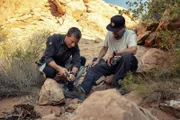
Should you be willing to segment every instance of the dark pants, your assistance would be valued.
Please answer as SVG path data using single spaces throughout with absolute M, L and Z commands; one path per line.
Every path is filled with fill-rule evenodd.
M 100 62 L 100 63 L 93 67 L 87 70 L 87 72 L 83 82 L 82 82 L 81 86 L 85 91 L 85 92 L 89 93 L 91 90 L 96 81 L 102 76 L 107 76 L 113 74 L 115 74 L 114 79 L 113 77 L 112 83 L 113 87 L 118 88 L 120 87 L 118 83 L 118 80 L 123 79 L 128 71 L 136 72 L 137 68 L 137 66 L 138 62 L 136 58 L 133 54 L 126 52 L 121 57 L 116 63 L 111 66 L 108 66 L 105 60 L 103 58 Z
M 45 74 L 47 78 L 54 78 L 58 72 L 58 70 L 57 72 L 54 68 L 50 67 L 47 65 L 43 70 L 43 71 Z M 81 61 L 81 66 L 84 66 L 86 62 L 86 58 L 82 56 L 80 57 Z

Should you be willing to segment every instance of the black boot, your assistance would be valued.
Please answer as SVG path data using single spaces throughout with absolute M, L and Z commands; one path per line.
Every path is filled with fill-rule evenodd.
M 74 91 L 64 91 L 64 96 L 67 98 L 73 98 L 71 99 L 77 98 L 82 101 L 86 98 L 86 93 L 84 92 L 83 91 L 81 87 L 82 86 L 78 86 L 76 90 Z

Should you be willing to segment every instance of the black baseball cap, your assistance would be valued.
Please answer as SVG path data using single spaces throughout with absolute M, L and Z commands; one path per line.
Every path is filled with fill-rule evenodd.
M 111 20 L 110 24 L 107 25 L 106 28 L 109 32 L 110 31 L 114 32 L 118 31 L 124 27 L 125 25 L 125 20 L 123 16 L 119 15 L 116 15 L 112 17 Z

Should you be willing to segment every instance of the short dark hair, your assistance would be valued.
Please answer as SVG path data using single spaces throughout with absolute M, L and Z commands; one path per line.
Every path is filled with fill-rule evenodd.
M 72 27 L 68 30 L 67 35 L 68 37 L 72 36 L 72 33 L 76 39 L 80 40 L 82 35 L 80 30 L 76 27 Z

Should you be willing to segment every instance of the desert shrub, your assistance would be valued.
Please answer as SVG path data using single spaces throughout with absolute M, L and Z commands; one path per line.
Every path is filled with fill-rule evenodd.
M 124 79 L 122 83 L 122 87 L 129 90 L 130 91 L 134 90 L 138 92 L 140 96 L 142 96 L 144 99 L 144 103 L 150 102 L 154 102 L 155 101 L 159 103 L 159 101 L 164 100 L 172 99 L 174 98 L 178 98 L 178 91 L 180 84 L 180 41 L 176 39 L 174 43 L 170 43 L 169 38 L 174 36 L 173 35 L 173 32 L 172 32 L 167 35 L 166 33 L 164 37 L 166 37 L 168 38 L 163 40 L 161 44 L 162 45 L 171 53 L 168 58 L 164 66 L 161 66 L 161 68 L 157 68 L 146 72 L 144 73 L 140 73 L 136 74 L 128 73 L 126 77 Z M 174 35 L 176 36 L 173 38 L 178 38 L 175 33 Z M 169 46 L 166 45 L 171 45 Z
M 156 43 L 157 44 L 159 45 L 159 48 L 163 49 L 161 50 L 165 50 L 169 52 L 170 52 L 169 58 L 167 60 L 168 68 L 162 68 L 165 72 L 165 69 L 167 73 L 172 75 L 172 77 L 180 77 L 180 49 L 180 42 L 179 37 L 180 31 L 176 30 L 178 31 L 162 30 L 161 29 L 159 36 L 159 38 L 157 38 Z
M 177 96 L 180 83 L 180 78 L 174 73 L 173 75 L 171 71 L 164 71 L 161 69 L 154 69 L 150 71 L 145 73 L 140 73 L 136 74 L 128 73 L 126 77 L 123 80 L 121 84 L 123 89 L 126 89 L 130 91 L 135 90 L 143 99 L 144 97 L 143 103 L 152 102 L 158 102 L 162 100 L 166 100 L 176 98 Z
M 180 78 L 180 73 L 179 75 L 180 71 L 180 47 L 176 47 L 174 51 L 173 51 L 171 56 L 169 56 L 168 64 L 168 68 L 165 69 L 168 70 L 168 71 L 172 76 L 173 77 L 177 78 L 175 77 Z M 178 43 L 179 45 L 180 43 L 180 42 Z
M 141 20 L 149 19 L 159 21 L 161 19 L 162 15 L 165 10 L 171 8 L 172 10 L 171 15 L 172 17 L 174 13 L 175 14 L 179 13 L 179 11 L 180 1 L 178 0 L 157 0 L 145 1 L 145 2 L 142 0 L 138 0 L 133 2 L 127 1 L 126 3 L 129 7 L 130 8 L 129 11 L 133 13 L 133 17 L 136 18 L 142 17 L 141 18 L 143 19 Z
M 162 49 L 165 50 L 167 50 L 173 52 L 179 48 L 179 46 L 177 46 L 179 43 L 179 37 L 180 31 L 174 31 L 166 30 L 163 30 L 159 31 L 159 36 L 156 40 L 156 44 L 155 42 L 156 46 L 157 46 Z
M 133 15 L 133 19 L 140 18 L 138 17 L 145 18 L 146 15 L 148 11 L 147 10 L 149 9 L 147 9 L 149 2 L 148 1 L 144 2 L 141 0 L 136 0 L 138 1 L 130 2 L 132 1 L 127 1 L 126 3 L 129 7 L 128 11 L 129 10 L 132 14 L 133 13 L 132 17 Z
M 0 71 L 0 96 L 12 96 L 28 94 L 28 93 L 32 92 L 31 90 L 35 87 L 39 88 L 42 84 L 43 82 L 43 78 L 40 74 L 35 63 L 35 61 L 39 59 L 39 55 L 41 55 L 43 50 L 44 50 L 45 43 L 47 39 L 50 34 L 50 32 L 46 31 L 41 31 L 43 32 L 33 34 L 25 43 L 26 44 L 18 44 L 13 41 L 14 42 L 8 41 L 6 41 L 0 44 Z

